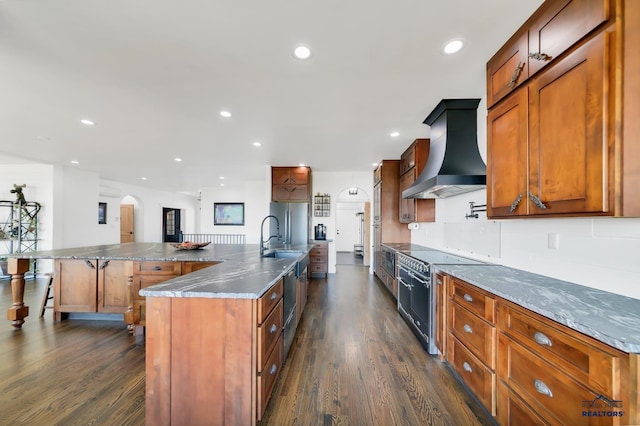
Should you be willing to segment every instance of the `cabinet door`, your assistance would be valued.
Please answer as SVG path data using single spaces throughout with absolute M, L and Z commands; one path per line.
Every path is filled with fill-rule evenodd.
M 97 308 L 98 312 L 113 313 L 124 313 L 128 307 L 128 280 L 133 274 L 132 262 L 128 261 L 112 261 L 99 260 L 97 268 L 98 270 L 98 293 Z
M 54 302 L 54 312 L 96 312 L 97 302 L 97 274 L 96 270 L 97 264 L 97 260 L 81 260 L 61 259 L 55 261 Z
M 533 75 L 551 61 L 568 49 L 600 24 L 608 20 L 610 13 L 609 0 L 560 0 L 549 3 L 549 7 L 540 18 L 533 22 L 529 30 L 529 75 Z
M 514 90 L 523 82 L 528 78 L 528 33 L 525 31 L 520 37 L 504 46 L 487 64 L 487 106 L 491 107 L 501 99 Z
M 410 223 L 415 221 L 415 200 L 411 199 L 404 199 L 402 196 L 402 192 L 410 186 L 415 180 L 415 176 L 416 172 L 415 168 L 405 173 L 400 177 L 399 186 L 399 221 L 402 223 Z
M 607 175 L 608 165 L 608 142 L 604 124 L 609 117 L 605 114 L 608 104 L 605 94 L 613 92 L 613 88 L 608 85 L 608 34 L 604 33 L 597 36 L 546 71 L 530 84 L 529 100 L 530 118 L 530 153 L 529 157 L 530 179 L 529 192 L 530 200 L 530 214 L 592 213 L 608 211 Z
M 527 87 L 523 87 L 506 99 L 499 105 L 490 110 L 487 117 L 487 150 L 488 154 L 487 167 L 487 195 L 488 205 L 487 216 L 492 217 L 528 215 L 527 191 L 528 183 L 528 170 L 527 166 L 528 146 L 528 94 Z
M 374 204 L 373 209 L 374 218 L 373 219 L 374 223 L 379 223 L 381 219 L 381 183 L 379 183 L 374 187 L 373 200 Z

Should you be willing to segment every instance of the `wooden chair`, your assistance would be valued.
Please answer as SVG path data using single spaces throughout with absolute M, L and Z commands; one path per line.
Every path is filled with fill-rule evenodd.
M 54 296 L 53 295 L 53 283 L 54 277 L 52 273 L 46 273 L 45 276 L 47 276 L 48 280 L 41 304 L 40 317 L 43 317 L 46 309 L 53 309 L 54 307 L 53 305 L 49 306 L 48 303 L 49 300 L 53 300 Z

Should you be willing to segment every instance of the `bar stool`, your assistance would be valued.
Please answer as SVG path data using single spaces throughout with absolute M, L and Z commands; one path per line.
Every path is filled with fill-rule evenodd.
M 52 273 L 46 273 L 45 276 L 47 276 L 48 280 L 41 304 L 40 317 L 43 317 L 46 309 L 53 309 L 53 306 L 48 306 L 48 301 L 54 299 L 53 293 L 53 289 L 52 289 L 54 277 Z

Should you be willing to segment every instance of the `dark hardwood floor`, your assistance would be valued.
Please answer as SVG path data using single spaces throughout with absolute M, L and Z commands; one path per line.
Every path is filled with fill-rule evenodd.
M 449 368 L 425 352 L 395 310 L 393 299 L 365 268 L 351 265 L 339 265 L 337 274 L 326 279 L 312 279 L 309 290 L 309 300 L 290 353 L 261 424 L 266 425 L 469 425 L 493 424 L 492 419 L 454 378 Z M 110 321 L 69 320 L 54 324 L 50 310 L 41 319 L 38 312 L 45 281 L 27 281 L 25 299 L 30 308 L 30 314 L 21 330 L 13 330 L 8 321 L 0 322 L 0 424 L 25 425 L 144 425 L 144 338 L 129 336 L 123 323 Z M 10 282 L 0 279 L 0 311 L 11 305 Z

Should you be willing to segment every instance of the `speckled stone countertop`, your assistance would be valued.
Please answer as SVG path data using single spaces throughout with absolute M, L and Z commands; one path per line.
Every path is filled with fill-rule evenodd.
M 382 243 L 381 245 L 392 249 L 397 251 L 414 250 L 436 250 L 434 249 L 423 246 L 409 243 Z
M 11 255 L 9 257 L 37 259 L 88 259 L 150 261 L 214 261 L 222 263 L 148 287 L 140 291 L 141 295 L 149 297 L 191 297 L 214 298 L 258 298 L 268 291 L 296 262 L 296 258 L 261 258 L 258 244 L 232 245 L 210 245 L 198 250 L 179 250 L 167 243 L 126 243 L 122 244 L 104 245 L 31 252 Z M 279 248 L 279 250 L 309 252 L 313 245 L 301 245 Z
M 435 265 L 435 269 L 456 277 L 498 296 L 596 339 L 604 343 L 628 353 L 640 353 L 640 300 L 516 269 L 497 265 L 478 266 L 456 265 Z

